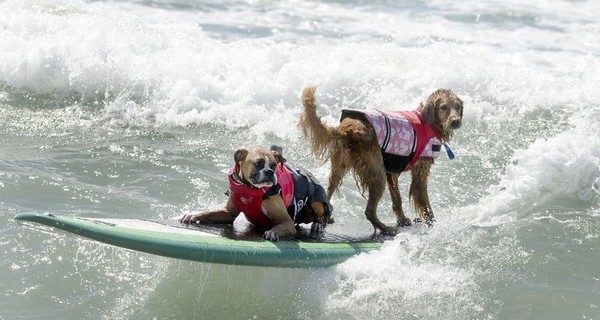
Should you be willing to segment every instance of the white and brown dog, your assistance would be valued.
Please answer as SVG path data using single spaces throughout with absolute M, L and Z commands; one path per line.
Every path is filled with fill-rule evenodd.
M 404 215 L 398 184 L 398 178 L 401 172 L 411 171 L 412 177 L 409 194 L 420 219 L 431 225 L 435 221 L 429 200 L 427 182 L 431 166 L 440 152 L 441 146 L 451 139 L 454 130 L 461 127 L 463 112 L 463 101 L 449 89 L 439 89 L 432 93 L 425 102 L 420 104 L 415 111 L 373 111 L 343 110 L 340 124 L 336 127 L 326 125 L 321 121 L 316 112 L 315 95 L 316 87 L 306 87 L 303 92 L 302 100 L 304 108 L 299 120 L 299 125 L 306 137 L 310 140 L 313 153 L 331 160 L 331 170 L 327 195 L 329 199 L 340 185 L 347 172 L 352 171 L 361 189 L 368 192 L 368 199 L 365 214 L 376 230 L 389 234 L 396 234 L 396 228 L 384 224 L 377 218 L 377 205 L 383 194 L 387 182 L 393 204 L 393 209 L 399 226 L 411 225 L 411 220 Z M 454 156 L 448 151 L 449 158 Z
M 241 212 L 254 225 L 266 230 L 262 236 L 269 240 L 277 240 L 281 237 L 294 235 L 296 231 L 296 226 L 301 223 L 312 223 L 311 232 L 316 233 L 321 231 L 330 217 L 332 210 L 323 188 L 309 172 L 299 167 L 288 164 L 282 155 L 280 147 L 274 146 L 270 149 L 260 146 L 256 146 L 248 149 L 238 149 L 234 155 L 235 166 L 231 168 L 228 177 L 229 185 L 227 202 L 225 208 L 206 212 L 198 212 L 185 215 L 180 219 L 180 223 L 232 223 Z

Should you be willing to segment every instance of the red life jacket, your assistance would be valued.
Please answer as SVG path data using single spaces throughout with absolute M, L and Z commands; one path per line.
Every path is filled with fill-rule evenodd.
M 416 133 L 417 138 L 414 156 L 410 161 L 405 171 L 411 170 L 413 168 L 419 157 L 429 157 L 436 158 L 438 157 L 442 142 L 442 138 L 441 134 L 435 131 L 431 126 L 423 121 L 421 113 L 417 111 L 404 111 L 400 112 L 412 125 Z M 429 146 L 431 144 L 437 145 L 437 152 L 432 149 L 433 145 Z M 426 149 L 427 145 L 430 147 Z
M 271 187 L 256 188 L 237 181 L 234 177 L 235 172 L 235 168 L 231 168 L 228 176 L 229 182 L 229 194 L 236 208 L 244 214 L 248 221 L 257 226 L 265 228 L 272 228 L 275 224 L 263 213 L 262 203 L 264 195 Z M 276 170 L 277 182 L 281 189 L 281 195 L 286 209 L 291 205 L 294 194 L 294 182 L 291 172 L 283 165 L 279 163 Z

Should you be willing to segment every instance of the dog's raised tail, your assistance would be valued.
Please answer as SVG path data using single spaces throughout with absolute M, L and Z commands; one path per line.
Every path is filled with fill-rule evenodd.
M 304 109 L 299 118 L 298 124 L 301 129 L 304 136 L 310 140 L 312 153 L 317 157 L 322 158 L 326 156 L 326 152 L 335 132 L 335 128 L 325 125 L 317 114 L 316 109 L 315 96 L 317 88 L 316 86 L 308 86 L 303 90 L 302 99 Z

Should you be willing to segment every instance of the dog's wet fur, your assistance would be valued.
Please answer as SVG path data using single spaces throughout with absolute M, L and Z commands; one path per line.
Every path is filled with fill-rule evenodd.
M 327 194 L 329 200 L 348 172 L 352 171 L 359 187 L 368 194 L 365 215 L 375 228 L 383 233 L 393 235 L 397 233 L 397 227 L 386 225 L 380 221 L 377 215 L 377 206 L 384 192 L 386 183 L 389 189 L 398 226 L 411 226 L 411 220 L 405 216 L 398 186 L 399 173 L 386 172 L 381 149 L 378 143 L 375 131 L 367 120 L 345 117 L 336 128 L 323 123 L 317 113 L 315 99 L 316 87 L 310 86 L 305 88 L 302 95 L 303 111 L 300 116 L 298 124 L 304 135 L 310 141 L 312 152 L 317 157 L 331 160 L 331 169 Z M 420 104 L 416 110 L 422 114 L 423 120 L 440 134 L 444 142 L 449 141 L 455 130 L 461 128 L 463 112 L 463 101 L 449 89 L 439 89 L 432 93 L 425 102 Z M 430 169 L 434 162 L 434 158 L 420 157 L 411 171 L 412 180 L 409 192 L 409 196 L 421 220 L 432 226 L 434 219 L 434 215 L 430 204 L 427 185 Z

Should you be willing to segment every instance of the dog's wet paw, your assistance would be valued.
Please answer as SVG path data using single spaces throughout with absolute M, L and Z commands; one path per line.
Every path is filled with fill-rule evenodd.
M 270 230 L 268 230 L 264 232 L 263 237 L 264 238 L 267 240 L 274 241 L 278 241 L 279 239 L 279 235 L 277 232 Z
M 399 227 L 411 226 L 412 225 L 412 221 L 408 218 L 407 217 L 403 217 L 398 219 L 397 223 Z
M 381 229 L 381 233 L 385 235 L 393 236 L 397 235 L 398 231 L 395 227 L 387 226 L 385 226 L 385 227 Z
M 325 227 L 325 223 L 313 222 L 311 226 L 311 231 L 309 232 L 313 235 L 317 234 L 322 233 Z
M 435 222 L 435 218 L 433 212 L 430 210 L 428 210 L 424 216 L 425 223 L 430 227 L 434 226 L 433 225 L 433 222 Z
M 424 222 L 426 223 L 428 227 L 433 227 L 433 223 L 435 222 L 435 219 L 426 219 L 424 220 L 420 218 L 416 218 L 412 221 L 415 223 L 419 223 Z

